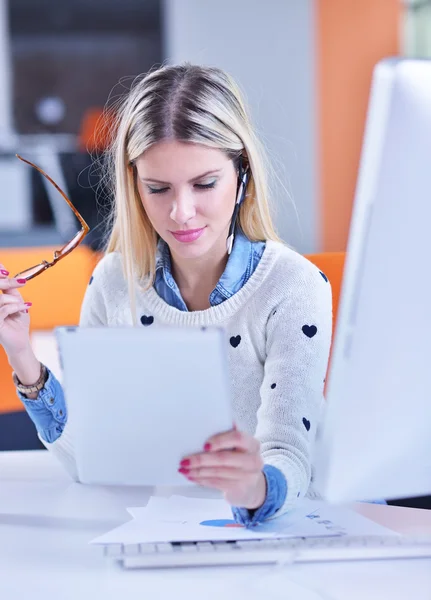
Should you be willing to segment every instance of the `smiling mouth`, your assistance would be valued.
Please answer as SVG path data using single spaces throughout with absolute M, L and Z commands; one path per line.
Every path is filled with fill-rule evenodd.
M 176 240 L 185 243 L 189 243 L 197 240 L 203 233 L 206 227 L 197 229 L 173 231 L 170 232 Z

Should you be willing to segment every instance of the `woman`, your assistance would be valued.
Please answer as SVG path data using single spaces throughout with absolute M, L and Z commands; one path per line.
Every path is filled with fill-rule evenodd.
M 279 241 L 270 216 L 266 177 L 262 154 L 235 82 L 219 69 L 187 65 L 161 67 L 135 83 L 119 109 L 109 163 L 115 201 L 106 253 L 95 269 L 83 303 L 80 323 L 84 326 L 222 326 L 228 331 L 228 348 L 236 428 L 209 439 L 202 452 L 185 458 L 178 467 L 187 479 L 222 491 L 238 520 L 249 525 L 286 512 L 308 491 L 311 473 L 311 452 L 322 403 L 332 326 L 331 290 L 326 277 L 312 264 Z M 67 412 L 61 386 L 32 353 L 28 337 L 29 309 L 19 294 L 20 282 L 10 278 L 3 266 L 0 279 L 0 342 L 6 349 L 20 396 L 45 445 L 62 460 L 74 475 L 73 445 L 67 425 Z M 37 391 L 33 393 L 26 386 L 36 384 Z

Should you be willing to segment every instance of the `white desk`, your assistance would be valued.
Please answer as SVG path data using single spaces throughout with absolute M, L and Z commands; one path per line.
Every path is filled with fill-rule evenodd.
M 160 600 L 171 598 L 178 600 L 248 599 L 341 600 L 372 599 L 410 600 L 431 598 L 431 560 L 411 560 L 352 563 L 328 563 L 282 567 L 245 567 L 185 569 L 128 572 L 106 563 L 98 549 L 87 544 L 92 538 L 127 520 L 126 506 L 146 504 L 150 490 L 142 488 L 126 489 L 107 488 L 97 489 L 72 483 L 47 451 L 0 453 L 0 600 L 30 599 L 35 600 L 84 600 L 96 598 L 103 600 Z M 431 531 L 431 511 L 427 511 L 372 505 L 356 505 L 356 509 L 379 522 L 402 532 Z M 312 589 L 320 591 L 321 595 L 313 593 Z

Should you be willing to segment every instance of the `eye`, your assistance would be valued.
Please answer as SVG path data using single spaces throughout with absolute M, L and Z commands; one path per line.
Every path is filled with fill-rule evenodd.
M 150 186 L 148 186 L 148 192 L 151 194 L 161 194 L 165 192 L 169 189 L 168 187 L 158 188 L 154 188 Z
M 193 186 L 199 190 L 205 190 L 214 188 L 216 183 L 216 180 L 204 184 L 203 183 L 199 184 L 196 184 Z

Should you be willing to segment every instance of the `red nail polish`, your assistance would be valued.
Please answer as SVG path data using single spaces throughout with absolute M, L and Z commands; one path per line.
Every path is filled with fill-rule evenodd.
M 26 279 L 17 279 L 17 282 L 20 284 L 24 284 L 26 283 Z
M 1 274 L 6 276 L 9 275 L 9 272 L 5 270 L 1 270 L 1 272 L 0 270 Z
M 205 452 L 209 452 L 211 449 L 211 444 L 207 443 L 204 446 L 204 450 Z
M 32 306 L 32 303 L 30 302 L 25 302 L 25 305 L 28 306 Z
M 181 461 L 180 464 L 181 467 L 186 467 L 190 465 L 190 461 L 189 459 L 185 459 Z
M 179 472 L 185 475 L 189 473 L 189 469 L 181 468 L 177 470 L 179 471 Z

